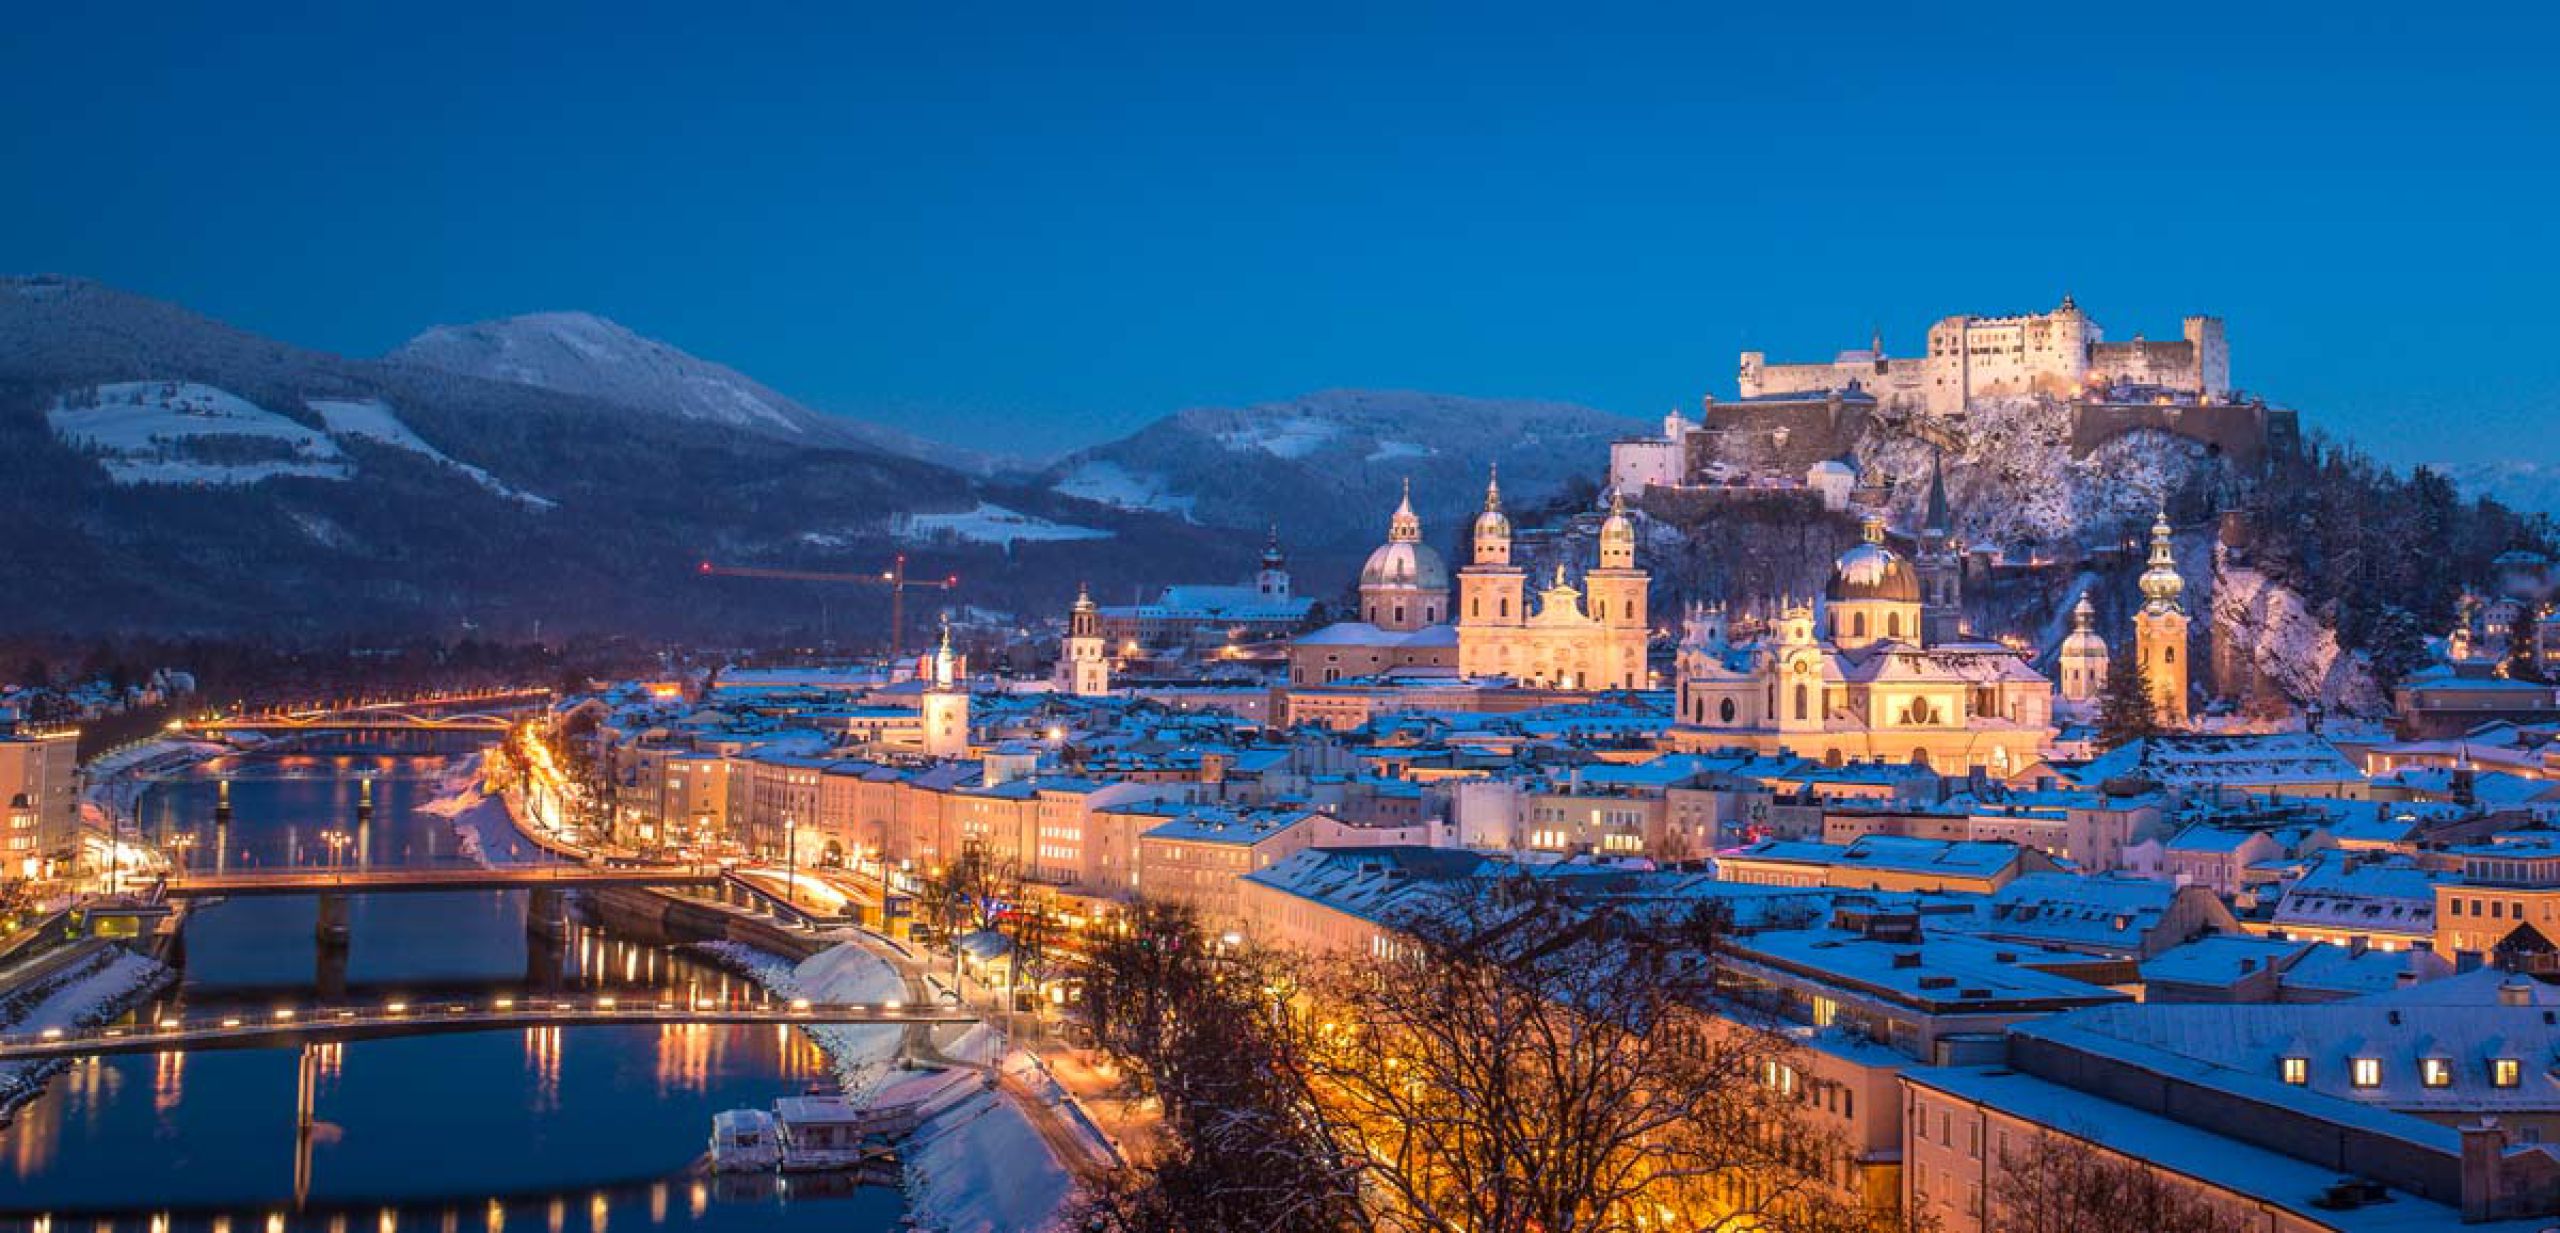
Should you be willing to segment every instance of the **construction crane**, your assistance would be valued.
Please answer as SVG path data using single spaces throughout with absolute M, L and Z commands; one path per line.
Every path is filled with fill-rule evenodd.
M 904 595 L 911 587 L 948 591 L 960 585 L 956 574 L 935 578 L 909 577 L 905 553 L 895 555 L 890 569 L 874 574 L 809 571 L 743 566 L 723 566 L 707 560 L 699 563 L 698 574 L 708 577 L 737 577 L 885 587 L 890 592 L 891 604 L 889 654 L 892 661 L 902 657 Z

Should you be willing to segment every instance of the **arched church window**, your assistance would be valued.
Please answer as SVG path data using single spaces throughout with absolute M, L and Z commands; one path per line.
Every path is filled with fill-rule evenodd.
M 2176 648 L 2173 646 L 2163 646 L 2163 663 L 2174 663 L 2176 660 Z
M 1886 625 L 1887 637 L 1897 639 L 1901 637 L 1902 632 L 1898 612 L 1889 612 L 1886 617 Z
M 1858 638 L 1864 638 L 1867 634 L 1867 617 L 1863 611 L 1852 614 L 1852 635 Z
M 1721 700 L 1719 708 L 1719 716 L 1723 723 L 1730 724 L 1735 721 L 1737 714 L 1737 708 L 1733 698 L 1727 697 Z
M 1507 597 L 1498 600 L 1498 615 L 1502 617 L 1507 618 L 1510 614 L 1510 605 Z
M 1401 605 L 1397 605 L 1393 610 L 1393 617 L 1396 622 L 1400 624 L 1404 622 L 1405 618 L 1405 608 Z
M 1794 710 L 1795 718 L 1800 721 L 1809 718 L 1809 697 L 1807 688 L 1804 684 L 1800 683 L 1794 687 Z

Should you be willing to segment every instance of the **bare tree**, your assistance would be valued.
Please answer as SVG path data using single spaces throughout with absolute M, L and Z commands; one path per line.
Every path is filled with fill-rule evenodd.
M 1418 1233 L 1625 1233 L 1671 1226 L 1692 1229 L 1869 1229 L 1880 1220 L 1823 1176 L 1843 1149 L 1807 1122 L 1792 1042 L 1710 1011 L 1719 920 L 1704 912 L 1666 923 L 1569 903 L 1528 881 L 1453 903 L 1446 918 L 1418 926 L 1386 952 L 1329 968 L 1315 982 L 1306 1028 L 1316 1104 L 1369 1162 L 1385 1225 Z
M 1119 930 L 1094 945 L 1086 975 L 1086 1005 L 1096 1042 L 1164 1112 L 1160 1146 L 1151 1158 L 1112 1182 L 1087 1192 L 1083 1225 L 1113 1233 L 1258 1233 L 1278 1229 L 1325 1233 L 1357 1233 L 1374 1228 L 1361 1188 L 1363 1166 L 1329 1123 L 1316 1115 L 1304 1059 L 1287 1013 L 1296 978 L 1282 959 L 1262 952 L 1234 953 L 1214 946 L 1189 908 L 1149 900 L 1132 909 Z
M 1993 1233 L 2113 1233 L 2134 1228 L 2154 1233 L 2245 1233 L 2255 1226 L 2243 1212 L 2140 1161 L 2106 1152 L 2064 1135 L 2044 1131 L 2031 1138 L 2023 1148 L 2002 1152 L 1987 1203 L 1986 1228 Z

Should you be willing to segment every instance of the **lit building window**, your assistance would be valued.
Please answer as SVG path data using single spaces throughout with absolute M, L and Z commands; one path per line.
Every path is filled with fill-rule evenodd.
M 2493 1085 L 2502 1088 L 2512 1088 L 2520 1084 L 2520 1062 L 2513 1058 L 2499 1058 L 2492 1060 L 2490 1069 Z
M 2440 1088 L 2450 1086 L 2452 1082 L 2452 1065 L 2448 1059 L 2432 1057 L 2421 1060 L 2422 1083 L 2430 1088 Z
M 2303 1057 L 2284 1057 L 2281 1062 L 2281 1075 L 2283 1082 L 2292 1085 L 2303 1085 L 2307 1083 L 2308 1059 Z
M 2378 1058 L 2353 1058 L 2351 1069 L 2351 1081 L 2356 1088 L 2369 1088 L 2378 1087 L 2381 1082 L 2381 1063 Z

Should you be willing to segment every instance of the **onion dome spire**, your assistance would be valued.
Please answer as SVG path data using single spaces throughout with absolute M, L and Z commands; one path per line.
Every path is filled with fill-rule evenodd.
M 2151 531 L 2148 567 L 2140 577 L 2139 584 L 2147 610 L 2157 613 L 2178 610 L 2184 587 L 2183 579 L 2178 572 L 2172 542 L 2172 529 L 2162 508 L 2157 514 Z

